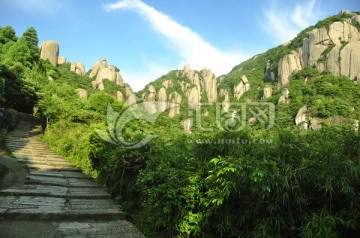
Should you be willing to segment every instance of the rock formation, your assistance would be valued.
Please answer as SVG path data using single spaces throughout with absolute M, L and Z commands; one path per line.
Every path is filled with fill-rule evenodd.
M 173 84 L 171 80 L 166 80 L 162 82 L 162 84 L 165 88 L 166 89 L 174 86 L 173 85 Z
M 305 104 L 304 106 L 300 108 L 296 116 L 295 121 L 295 122 L 298 127 L 298 128 L 303 129 L 308 129 L 308 124 L 306 115 L 307 111 L 307 107 Z
M 201 78 L 200 84 L 206 93 L 207 97 L 209 103 L 213 103 L 217 102 L 217 83 L 215 75 L 208 69 L 204 69 L 200 71 L 200 80 Z M 196 80 L 194 84 L 196 85 Z
M 197 109 L 199 108 L 200 100 L 200 93 L 197 88 L 198 87 L 192 87 L 190 90 L 189 88 L 186 94 L 188 103 L 188 105 L 192 107 L 190 108 Z
M 63 56 L 58 56 L 58 65 L 60 65 L 66 63 L 67 58 Z
M 295 70 L 300 70 L 305 66 L 315 67 L 321 72 L 326 69 L 335 75 L 348 76 L 350 79 L 355 81 L 360 73 L 360 31 L 352 24 L 359 24 L 360 15 L 344 10 L 339 13 L 353 16 L 348 20 L 335 22 L 329 25 L 329 27 L 315 28 L 308 33 L 308 37 L 304 39 L 302 47 L 280 59 L 278 70 L 278 80 L 280 85 L 283 86 L 287 84 L 291 79 L 291 75 Z M 267 65 L 268 70 L 269 65 Z
M 80 63 L 72 62 L 70 68 L 70 70 L 74 72 L 79 75 L 84 76 L 86 72 L 85 71 L 85 67 L 83 63 Z
M 128 84 L 124 84 L 125 94 L 126 102 L 127 106 L 133 107 L 137 107 L 137 104 L 136 97 L 132 89 L 131 88 Z
M 263 90 L 263 94 L 262 99 L 264 99 L 268 98 L 272 96 L 272 87 L 270 86 L 266 86 Z
M 183 120 L 182 123 L 183 129 L 185 133 L 190 134 L 192 133 L 191 128 L 192 124 L 191 119 L 188 118 L 188 119 Z
M 79 89 L 76 89 L 76 91 L 80 98 L 88 99 L 86 98 L 88 98 L 88 94 L 87 90 L 81 88 L 77 88 Z
M 142 97 L 145 110 L 149 113 L 152 114 L 157 112 L 157 107 L 155 100 L 156 94 L 156 90 L 151 84 L 148 89 L 148 92 L 143 94 Z
M 124 101 L 124 96 L 122 92 L 118 91 L 116 91 L 116 96 L 115 94 L 116 99 L 120 101 Z
M 168 104 L 167 100 L 167 96 L 166 89 L 165 88 L 161 88 L 158 93 L 158 111 L 160 112 L 164 112 L 167 108 L 167 104 Z
M 93 80 L 92 85 L 94 89 L 98 89 L 100 90 L 104 88 L 103 81 L 103 79 L 108 79 L 113 82 L 114 82 L 118 85 L 123 85 L 124 83 L 123 79 L 120 74 L 121 73 L 117 72 L 115 67 L 113 66 L 109 66 L 106 58 L 103 58 L 101 62 L 100 61 L 96 61 L 96 62 L 93 66 L 91 71 L 89 75 L 90 79 L 95 77 L 94 82 Z
M 235 85 L 234 92 L 234 96 L 238 101 L 242 95 L 249 90 L 250 90 L 250 85 L 248 80 L 246 76 L 244 74 L 241 78 L 241 79 L 240 83 L 236 86 Z
M 222 108 L 224 112 L 228 112 L 230 107 L 230 98 L 229 93 L 227 89 L 221 89 L 219 93 L 219 97 L 223 98 L 222 104 Z
M 59 45 L 57 42 L 49 40 L 42 43 L 40 47 L 40 58 L 45 60 L 49 60 L 49 61 L 52 65 L 57 66 L 58 64 L 59 49 Z
M 289 101 L 288 102 L 289 97 L 289 93 L 290 93 L 288 89 L 287 88 L 283 88 L 281 92 L 281 95 L 278 101 L 278 104 L 283 103 L 288 103 Z
M 278 79 L 280 86 L 284 86 L 285 85 L 291 80 L 291 76 L 294 71 L 301 70 L 302 66 L 300 56 L 298 52 L 294 51 L 291 51 L 293 52 L 289 54 L 284 57 L 285 58 L 280 59 L 278 67 Z
M 169 96 L 170 108 L 169 113 L 169 117 L 173 117 L 180 113 L 180 106 L 182 101 L 182 97 L 179 93 L 175 92 L 172 92 Z

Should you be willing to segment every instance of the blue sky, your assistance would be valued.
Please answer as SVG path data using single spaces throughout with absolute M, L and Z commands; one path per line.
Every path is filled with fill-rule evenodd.
M 60 43 L 60 55 L 66 56 L 68 61 L 84 62 L 87 71 L 95 61 L 107 57 L 108 63 L 118 67 L 125 81 L 131 85 L 135 91 L 139 90 L 148 83 L 173 69 L 181 69 L 187 62 L 194 69 L 210 68 L 218 76 L 229 72 L 234 66 L 258 53 L 288 41 L 295 37 L 297 33 L 327 16 L 336 14 L 342 9 L 347 9 L 351 11 L 360 11 L 360 0 L 254 0 L 250 1 L 232 0 L 111 0 L 0 0 L 0 26 L 12 25 L 19 37 L 28 27 L 33 26 L 37 30 L 40 43 L 46 40 L 54 40 Z

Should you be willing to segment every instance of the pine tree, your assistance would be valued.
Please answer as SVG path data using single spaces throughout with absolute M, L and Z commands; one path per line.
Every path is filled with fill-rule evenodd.
M 38 61 L 39 59 L 40 53 L 39 55 L 38 38 L 37 33 L 34 27 L 30 27 L 24 32 L 22 37 L 21 40 L 25 41 L 30 50 L 31 55 L 32 59 L 32 63 Z

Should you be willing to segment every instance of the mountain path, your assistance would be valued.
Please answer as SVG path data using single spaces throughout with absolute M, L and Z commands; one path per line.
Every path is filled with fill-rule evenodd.
M 18 126 L 6 135 L 5 140 L 6 148 L 16 157 L 2 156 L 0 160 L 0 164 L 7 166 L 7 176 L 23 168 L 23 178 L 19 178 L 19 175 L 11 177 L 11 181 L 4 184 L 0 188 L 0 237 L 67 237 L 71 238 L 82 237 L 111 237 L 140 238 L 144 237 L 134 225 L 124 219 L 126 214 L 111 200 L 110 195 L 90 177 L 84 174 L 63 158 L 49 149 L 40 139 L 40 127 L 32 116 L 20 113 L 20 120 Z

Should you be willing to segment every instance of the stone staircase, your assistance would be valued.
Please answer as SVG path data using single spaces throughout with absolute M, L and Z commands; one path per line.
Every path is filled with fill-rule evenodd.
M 109 194 L 93 180 L 60 156 L 50 150 L 39 138 L 40 128 L 36 123 L 35 119 L 28 115 L 22 113 L 22 120 L 20 120 L 16 129 L 8 133 L 5 139 L 6 147 L 15 157 L 10 159 L 14 159 L 26 165 L 27 169 L 25 184 L 21 186 L 8 188 L 0 191 L 0 226 L 2 221 L 43 221 L 50 222 L 54 228 L 57 237 L 132 237 L 136 238 L 144 237 L 133 224 L 124 220 L 125 214 L 118 206 L 113 203 Z

